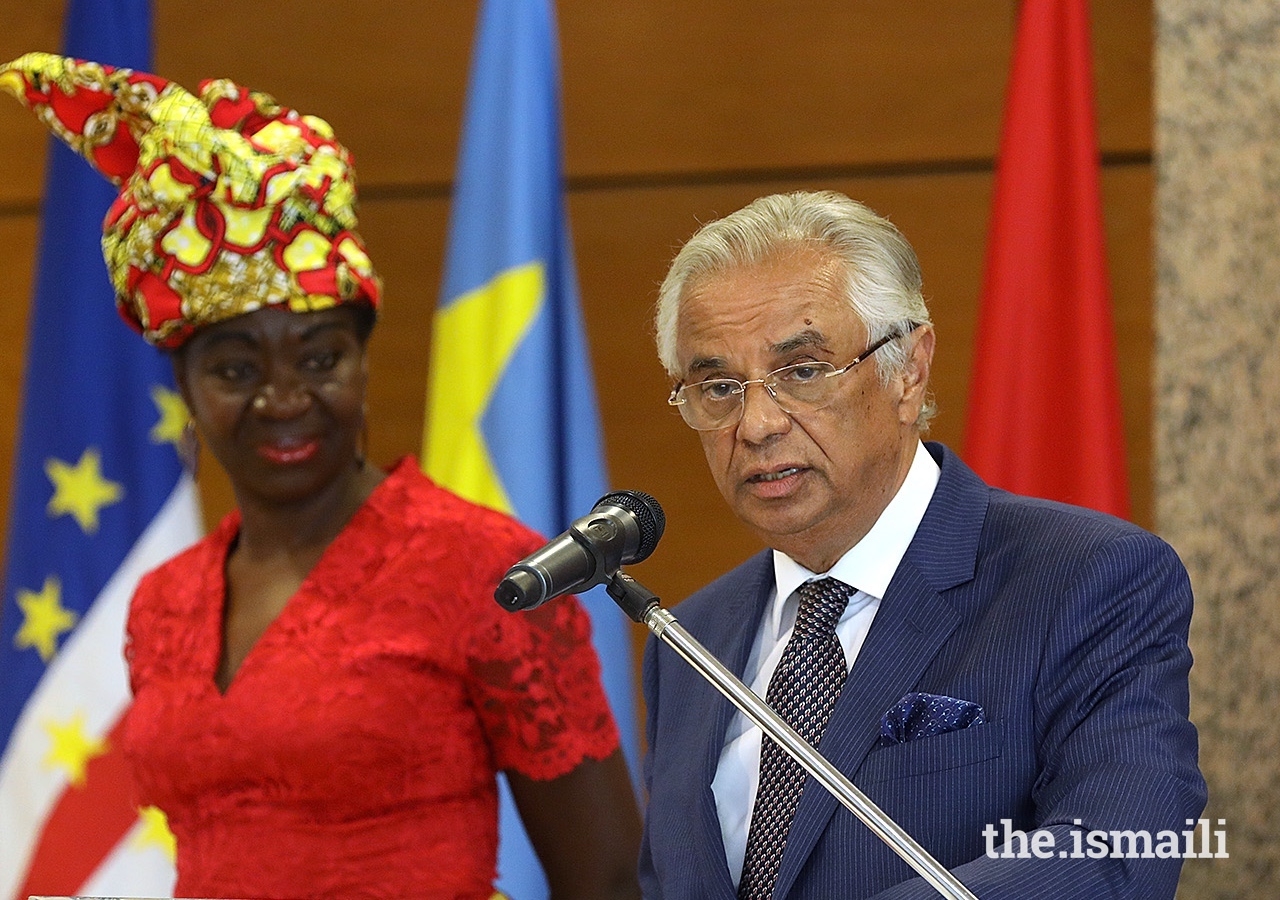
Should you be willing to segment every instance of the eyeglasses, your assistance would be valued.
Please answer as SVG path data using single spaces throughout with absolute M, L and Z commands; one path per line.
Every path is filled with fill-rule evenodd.
M 788 365 L 775 370 L 758 379 L 743 381 L 727 378 L 715 378 L 687 385 L 676 385 L 668 400 L 669 404 L 678 408 L 685 422 L 695 430 L 704 431 L 716 430 L 737 424 L 743 414 L 746 390 L 749 385 L 760 384 L 783 411 L 792 414 L 803 414 L 823 409 L 833 401 L 839 384 L 832 379 L 851 370 L 889 342 L 909 332 L 896 330 L 871 345 L 844 367 L 838 368 L 827 362 L 809 361 Z

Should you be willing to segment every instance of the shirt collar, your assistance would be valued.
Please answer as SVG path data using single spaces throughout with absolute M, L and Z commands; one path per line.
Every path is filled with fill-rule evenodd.
M 833 577 L 878 600 L 882 598 L 923 517 L 938 483 L 941 470 L 921 442 L 917 442 L 916 452 L 904 482 L 866 535 L 850 549 L 826 573 L 813 573 L 777 549 L 773 551 L 776 593 L 769 612 L 776 633 L 781 630 L 785 605 L 796 589 L 804 582 L 823 575 Z

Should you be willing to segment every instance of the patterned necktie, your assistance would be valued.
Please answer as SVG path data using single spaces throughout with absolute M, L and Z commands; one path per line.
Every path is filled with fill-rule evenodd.
M 794 630 L 769 684 L 766 697 L 767 703 L 811 745 L 818 746 L 848 671 L 842 647 L 834 629 L 855 589 L 830 577 L 804 583 L 796 592 L 801 603 Z M 762 743 L 759 786 L 750 823 L 742 876 L 738 888 L 738 900 L 767 900 L 771 896 L 790 828 L 806 778 L 806 771 L 766 735 Z

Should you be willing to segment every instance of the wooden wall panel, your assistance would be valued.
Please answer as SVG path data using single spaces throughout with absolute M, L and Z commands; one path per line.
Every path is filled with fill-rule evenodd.
M 1152 413 L 1154 329 L 1152 298 L 1154 289 L 1152 196 L 1153 174 L 1150 164 L 1113 166 L 1103 172 L 1103 194 L 1109 272 L 1112 295 L 1116 345 L 1131 498 L 1131 518 L 1143 527 L 1154 528 L 1155 488 Z
M 35 251 L 37 224 L 33 217 L 8 217 L 0 215 L 0 300 L 0 361 L 0 535 L 8 534 L 4 527 L 7 523 L 16 436 L 14 429 L 22 404 L 19 387 L 25 360 L 22 350 L 22 337 L 26 331 L 33 276 L 31 262 Z M 0 542 L 0 565 L 3 564 L 5 545 Z
M 995 150 L 1016 3 L 1012 0 L 973 5 L 934 0 L 905 6 L 896 0 L 811 0 L 790 4 L 665 0 L 564 0 L 559 5 L 564 80 L 567 168 L 571 177 L 673 176 L 691 173 L 988 159 Z M 383 0 L 354 5 L 342 0 L 314 0 L 302 16 L 295 5 L 228 0 L 215 16 L 194 0 L 156 3 L 156 71 L 191 87 L 204 77 L 225 76 L 274 93 L 284 103 L 329 117 L 357 154 L 366 185 L 442 185 L 451 179 L 476 3 L 414 4 Z M 1104 150 L 1147 152 L 1150 147 L 1151 17 L 1149 0 L 1110 0 L 1092 4 L 1101 135 Z M 0 203 L 16 192 L 31 199 L 40 161 L 25 151 L 36 129 L 12 108 L 0 110 L 0 150 Z M 57 46 L 62 0 L 27 0 L 6 11 L 0 57 Z
M 190 0 L 167 0 L 156 4 L 156 71 L 194 90 L 201 79 L 226 76 L 246 86 L 272 94 L 281 104 L 328 119 L 342 142 L 354 151 L 362 186 L 446 185 L 452 177 L 476 7 L 475 2 L 407 3 L 400 0 L 312 0 L 305 4 L 228 0 L 211 16 L 207 5 Z
M 581 15 L 582 4 L 563 5 L 568 153 L 573 171 L 585 174 L 750 171 L 872 164 L 989 156 L 994 147 L 1008 56 L 1011 16 L 1010 3 L 957 4 L 943 0 L 913 4 L 909 15 L 898 0 L 807 0 L 797 3 L 692 3 L 679 0 L 634 0 L 606 5 L 599 15 Z
M 1100 144 L 1105 154 L 1132 153 L 1141 157 L 1149 155 L 1152 147 L 1153 113 L 1152 95 L 1153 15 L 1150 0 L 1092 0 L 1091 5 L 1093 54 Z
M 12 215 L 25 206 L 34 208 L 40 196 L 44 165 L 44 149 L 48 133 L 22 106 L 5 95 L 0 95 L 0 188 L 0 215 Z M 36 50 L 56 50 L 59 45 L 63 4 L 60 0 L 15 0 L 6 5 L 0 20 L 0 62 L 6 62 L 25 52 Z

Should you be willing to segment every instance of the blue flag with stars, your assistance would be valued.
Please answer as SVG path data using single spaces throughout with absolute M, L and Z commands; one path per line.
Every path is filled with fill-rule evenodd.
M 134 809 L 115 733 L 129 696 L 123 652 L 124 614 L 138 576 L 199 537 L 199 511 L 192 482 L 175 452 L 188 416 L 174 389 L 169 361 L 132 331 L 117 314 L 100 247 L 102 217 L 116 194 L 111 184 L 59 141 L 50 139 L 22 396 L 22 410 L 9 510 L 6 563 L 0 606 L 0 900 L 37 894 L 167 894 L 172 886 L 171 840 L 158 811 Z M 64 54 L 120 66 L 150 70 L 150 0 L 70 0 L 66 8 Z

